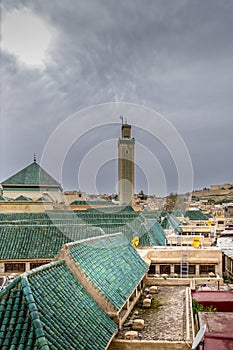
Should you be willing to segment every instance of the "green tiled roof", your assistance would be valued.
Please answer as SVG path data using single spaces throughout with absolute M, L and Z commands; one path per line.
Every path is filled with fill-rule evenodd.
M 4 225 L 0 225 L 0 259 L 4 260 L 9 259 L 24 259 L 28 258 L 32 259 L 37 258 L 51 258 L 55 257 L 60 250 L 63 244 L 72 241 L 55 227 L 43 226 L 38 226 Z
M 184 217 L 184 213 L 186 213 L 182 210 L 179 209 L 172 211 L 172 215 L 176 217 Z
M 132 206 L 117 205 L 113 203 L 111 203 L 113 204 L 105 207 L 97 208 L 87 208 L 86 212 L 89 213 L 103 213 L 115 215 L 120 215 L 123 213 L 127 213 L 131 214 L 136 213 L 132 207 Z
M 96 206 L 100 206 L 111 205 L 111 206 L 115 205 L 112 201 L 108 200 L 77 200 L 73 201 L 70 205 L 88 206 L 92 206 L 90 205 Z
M 135 237 L 135 236 L 139 237 L 139 247 L 146 246 L 161 246 L 165 245 L 165 234 L 162 228 L 156 219 L 148 219 L 141 215 L 134 219 L 128 222 L 124 225 L 118 227 L 115 231 L 122 232 L 129 242 L 133 242 L 132 241 Z M 105 229 L 106 232 L 113 233 L 108 231 Z
M 64 226 L 60 225 L 56 226 L 36 225 L 12 225 L 0 225 L 0 260 L 15 259 L 19 259 L 54 258 L 60 250 L 63 244 L 81 239 L 98 236 L 105 233 L 100 228 L 96 227 L 89 227 L 84 225 L 76 226 Z
M 143 217 L 150 219 L 157 219 L 157 220 L 159 219 L 161 215 L 161 211 L 157 210 L 152 210 L 145 208 L 147 209 L 144 209 L 142 213 Z
M 147 222 L 150 228 L 149 232 L 151 237 L 151 239 L 153 243 L 153 245 L 158 246 L 164 246 L 166 241 L 166 237 L 165 233 L 163 229 L 157 220 L 147 220 Z
M 139 237 L 139 246 L 150 246 L 154 244 L 151 241 L 149 234 L 148 236 L 148 231 L 141 217 L 138 217 L 131 221 L 130 221 L 125 225 L 121 227 L 120 226 L 118 232 L 123 232 L 128 241 L 131 243 L 132 241 L 136 236 Z
M 122 232 L 129 242 L 131 242 L 135 236 L 139 236 L 139 247 L 146 246 L 161 246 L 165 245 L 166 238 L 163 229 L 159 223 L 156 219 L 146 219 L 141 216 L 129 221 L 124 224 L 104 226 L 104 230 L 107 234 L 111 234 L 119 232 Z
M 41 197 L 36 200 L 38 202 L 48 202 L 52 200 L 48 200 L 50 199 L 44 197 L 44 196 Z
M 2 184 L 3 188 L 13 184 L 14 185 L 47 185 L 56 186 L 60 187 L 60 184 L 35 162 L 32 163 L 6 180 L 2 182 Z
M 32 201 L 32 199 L 28 197 L 22 195 L 18 197 L 14 200 L 17 201 Z
M 14 199 L 10 198 L 4 196 L 0 196 L 0 201 L 11 201 Z
M 190 210 L 186 211 L 184 216 L 187 217 L 189 217 L 190 220 L 208 220 L 209 218 L 209 216 L 205 215 L 202 211 L 198 210 Z
M 170 228 L 170 224 L 168 220 L 167 215 L 162 221 L 161 225 L 163 229 L 169 229 Z
M 141 258 L 137 252 L 127 240 L 120 234 L 107 236 L 96 239 L 80 241 L 75 244 L 68 245 L 69 251 L 71 256 L 80 267 L 89 279 L 104 296 L 112 303 L 116 310 L 120 310 L 137 285 L 143 277 L 149 267 L 146 264 Z
M 121 231 L 130 243 L 136 235 L 140 237 L 139 246 L 145 246 L 164 245 L 164 234 L 159 225 L 148 225 L 149 221 L 154 223 L 157 221 L 145 219 L 142 215 L 134 213 L 109 214 L 105 213 L 87 213 L 83 214 L 74 212 L 55 212 L 48 213 L 18 213 L 0 214 L 0 259 L 4 260 L 8 259 L 45 258 L 54 258 L 60 250 L 63 244 L 106 234 L 113 234 Z
M 58 211 L 52 210 L 45 213 L 0 213 L 0 222 L 24 221 L 29 224 L 33 222 L 48 223 L 49 221 L 52 225 L 54 222 L 62 224 L 71 223 L 84 223 L 99 226 L 111 224 L 125 224 L 132 221 L 141 216 L 134 212 L 130 212 L 126 211 L 122 212 L 102 212 L 102 208 L 101 210 L 95 210 L 94 212 L 86 210 L 76 211 L 64 211 L 66 210 Z
M 37 349 L 46 350 L 53 350 L 57 349 L 70 350 L 104 350 L 117 329 L 117 325 L 103 312 L 80 284 L 65 264 L 64 261 L 57 261 L 31 271 L 17 278 L 0 293 L 0 346 L 1 350 L 33 350 Z
M 32 320 L 29 316 L 26 304 L 25 296 L 23 295 L 21 283 L 21 279 L 22 278 L 18 277 L 0 293 L 0 348 L 5 350 L 10 349 L 17 349 L 21 350 L 26 349 L 39 349 L 36 343 L 36 337 L 35 332 L 33 328 Z M 50 349 L 45 345 L 48 343 L 44 343 L 44 347 L 39 348 L 45 350 Z M 43 334 L 41 334 L 41 342 L 43 338 Z
M 163 220 L 161 224 L 162 228 L 167 229 L 172 229 L 176 235 L 182 232 L 181 224 L 179 220 L 172 214 L 169 214 L 169 212 Z

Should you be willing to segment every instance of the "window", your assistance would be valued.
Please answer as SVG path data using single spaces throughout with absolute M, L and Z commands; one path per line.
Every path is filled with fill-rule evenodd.
M 196 273 L 196 265 L 189 265 L 189 274 L 191 275 L 195 275 Z M 175 265 L 174 267 L 174 271 L 176 274 L 180 274 L 180 263 L 179 265 Z
M 9 263 L 5 264 L 5 272 L 24 272 L 25 270 L 25 263 Z
M 156 272 L 156 265 L 155 264 L 151 264 L 149 269 L 148 274 L 150 274 L 154 275 Z
M 196 273 L 196 265 L 189 265 L 189 272 L 190 276 L 191 274 L 195 275 Z
M 170 265 L 160 265 L 160 274 L 170 274 Z
M 215 265 L 200 265 L 200 274 L 206 274 L 206 275 L 211 272 L 215 273 Z
M 41 262 L 39 263 L 30 263 L 30 269 L 33 269 L 45 264 L 47 264 L 47 262 Z

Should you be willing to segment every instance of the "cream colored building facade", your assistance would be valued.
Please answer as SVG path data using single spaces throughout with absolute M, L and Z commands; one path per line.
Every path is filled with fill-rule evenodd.
M 179 276 L 191 278 L 209 278 L 210 275 L 222 278 L 222 250 L 215 247 L 204 247 L 200 248 L 186 247 L 178 247 L 157 247 L 141 249 L 137 249 L 140 254 L 148 264 L 150 268 L 148 272 L 148 276 L 160 278 L 162 275 L 166 274 L 168 278 L 181 277 Z M 183 268 L 183 273 L 180 272 Z

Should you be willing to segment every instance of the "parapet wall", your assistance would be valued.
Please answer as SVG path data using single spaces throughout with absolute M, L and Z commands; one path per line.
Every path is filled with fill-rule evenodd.
M 182 341 L 147 341 L 129 340 L 131 341 L 125 340 L 115 340 L 117 339 L 113 340 L 109 348 L 109 350 L 158 350 L 186 350 L 191 348 L 191 343 L 189 344 Z
M 192 289 L 195 289 L 195 285 L 200 285 L 207 284 L 219 286 L 217 285 L 223 285 L 223 278 L 216 277 L 210 278 L 169 278 L 169 277 L 165 279 L 160 277 L 159 278 L 153 277 L 154 276 L 150 277 L 147 276 L 145 280 L 145 284 L 147 285 L 166 286 L 191 286 Z

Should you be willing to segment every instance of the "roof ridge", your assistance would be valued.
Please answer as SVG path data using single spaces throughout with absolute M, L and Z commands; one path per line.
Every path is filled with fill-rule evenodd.
M 29 185 L 52 186 L 56 186 L 61 188 L 61 184 L 59 184 L 57 180 L 56 180 L 45 170 L 37 163 L 33 162 L 19 171 L 12 175 L 1 183 L 3 187 L 9 185 Z
M 20 283 L 21 277 L 20 275 L 18 276 L 4 288 L 5 289 L 0 290 L 0 298 L 2 297 L 9 292 L 12 288 L 13 286 L 14 288 L 19 281 Z
M 65 260 L 59 260 L 57 261 L 53 261 L 47 264 L 42 265 L 38 267 L 23 273 L 22 276 L 25 276 L 26 278 L 30 278 L 34 276 L 35 275 L 39 274 L 39 273 L 44 271 L 45 270 L 50 269 L 56 266 L 64 265 L 65 264 Z
M 67 249 L 69 249 L 75 246 L 88 242 L 88 243 L 92 241 L 97 241 L 101 239 L 103 239 L 115 237 L 120 236 L 124 237 L 123 233 L 122 232 L 118 232 L 118 233 L 111 234 L 107 234 L 94 237 L 87 238 L 79 240 L 74 242 L 70 242 L 63 245 L 62 248 Z
M 40 315 L 38 311 L 37 305 L 35 301 L 31 287 L 27 277 L 27 273 L 21 274 L 21 278 L 22 292 L 26 302 L 28 309 L 29 316 L 31 320 L 34 330 L 36 338 L 36 342 L 39 349 L 44 350 L 50 350 L 49 345 L 48 347 L 48 342 L 45 337 L 43 326 L 43 324 L 40 318 Z M 31 304 L 31 307 L 29 307 L 29 304 Z
M 24 195 L 21 195 L 14 199 L 15 201 L 24 200 L 25 199 L 27 201 L 32 201 L 32 198 L 28 197 Z

